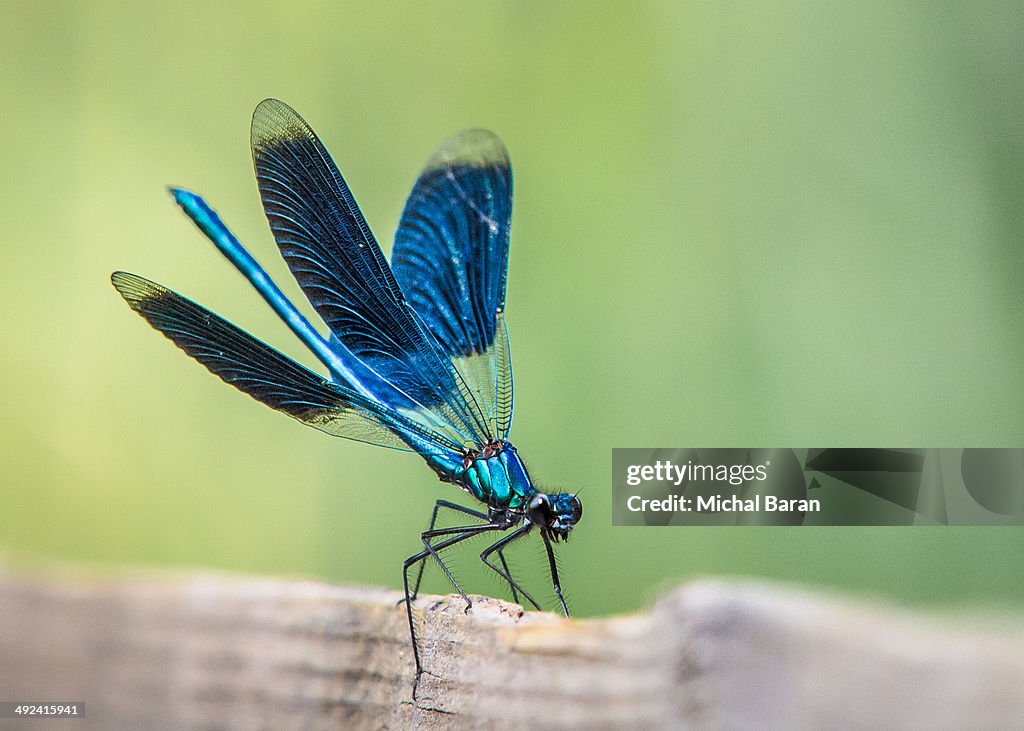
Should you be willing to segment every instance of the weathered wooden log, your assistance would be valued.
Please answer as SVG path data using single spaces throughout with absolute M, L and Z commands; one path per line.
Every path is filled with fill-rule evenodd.
M 840 600 L 760 583 L 700 581 L 667 594 L 648 614 L 593 620 L 566 620 L 479 596 L 468 614 L 460 598 L 422 597 L 417 603 L 426 669 L 415 702 L 411 696 L 412 660 L 405 614 L 396 592 L 333 586 L 306 581 L 248 579 L 213 575 L 122 575 L 106 579 L 23 575 L 0 571 L 0 700 L 85 702 L 85 718 L 0 722 L 2 728 L 112 729 L 563 728 L 1007 728 L 1024 726 L 1024 618 L 994 620 L 924 617 L 899 609 Z

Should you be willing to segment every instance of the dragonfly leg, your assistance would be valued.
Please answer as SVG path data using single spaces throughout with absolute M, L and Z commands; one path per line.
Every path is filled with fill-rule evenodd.
M 472 602 L 464 592 L 439 556 L 439 552 L 455 544 L 484 532 L 494 530 L 507 530 L 507 525 L 489 523 L 482 525 L 466 526 L 427 531 L 420 535 L 426 549 L 406 559 L 403 565 L 403 584 L 407 614 L 414 655 L 415 667 L 416 671 L 413 684 L 413 698 L 415 699 L 419 679 L 423 672 L 416 636 L 415 625 L 412 612 L 412 596 L 410 592 L 409 571 L 411 566 L 423 562 L 429 557 L 435 558 L 441 566 L 446 575 L 467 604 L 466 612 L 472 606 Z M 430 544 L 431 539 L 448 536 L 435 545 Z
M 480 556 L 481 560 L 491 569 L 509 583 L 514 595 L 518 591 L 535 609 L 540 610 L 540 605 L 513 579 L 502 554 L 503 549 L 516 540 L 526 535 L 532 527 L 531 525 L 524 525 L 508 535 L 503 537 L 483 551 Z M 500 568 L 489 560 L 490 554 L 497 552 L 501 564 Z
M 553 587 L 565 616 L 569 618 L 569 612 L 563 595 L 558 576 L 557 567 L 552 547 L 550 541 L 546 535 L 542 533 L 543 540 L 547 554 Z
M 512 596 L 514 602 L 518 604 L 521 603 L 519 597 L 520 592 L 517 583 L 512 581 L 508 581 Z M 502 550 L 498 550 L 497 555 L 501 565 L 506 575 L 511 577 L 511 572 Z
M 428 531 L 434 530 L 439 513 L 442 508 L 457 512 L 477 518 L 487 523 L 489 519 L 485 513 L 447 500 L 440 499 L 435 502 Z M 426 562 L 424 561 L 419 564 L 416 577 L 412 587 L 411 597 L 415 600 L 420 586 Z M 496 571 L 502 578 L 511 577 L 511 572 L 503 553 L 503 549 L 497 549 L 498 558 L 504 571 Z M 521 591 L 518 584 L 514 581 L 506 579 L 509 585 L 513 599 L 516 603 L 520 603 L 519 595 Z M 534 602 L 530 600 L 535 606 Z
M 440 499 L 435 502 L 428 530 L 429 533 L 434 530 L 440 509 L 444 508 L 450 510 L 468 515 L 479 519 L 485 522 L 488 522 L 488 516 L 481 512 L 446 500 Z M 425 561 L 421 561 L 419 564 L 416 577 L 413 583 L 411 594 L 413 601 L 417 597 L 425 566 Z

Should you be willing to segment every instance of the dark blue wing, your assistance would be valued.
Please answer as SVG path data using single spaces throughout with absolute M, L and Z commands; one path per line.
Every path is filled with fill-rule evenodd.
M 273 99 L 262 102 L 254 113 L 251 140 L 257 179 L 268 221 L 285 260 L 308 299 L 336 337 L 374 374 L 363 382 L 380 402 L 397 410 L 415 422 L 466 445 L 479 445 L 491 437 L 486 420 L 461 376 L 407 303 L 348 187 L 322 144 L 305 122 L 288 105 Z
M 499 138 L 487 130 L 469 130 L 447 141 L 434 154 L 419 177 L 407 201 L 396 236 L 392 256 L 392 270 L 410 304 L 453 361 L 496 434 L 505 438 L 511 425 L 513 400 L 509 348 L 503 319 L 512 203 L 512 176 L 508 152 Z
M 423 454 L 452 454 L 462 446 L 448 441 L 441 435 L 429 432 L 358 394 L 316 374 L 196 303 L 160 285 L 130 273 L 116 271 L 111 278 L 115 287 L 133 309 L 189 355 L 227 383 L 265 404 L 302 422 L 333 435 L 397 449 L 414 450 Z

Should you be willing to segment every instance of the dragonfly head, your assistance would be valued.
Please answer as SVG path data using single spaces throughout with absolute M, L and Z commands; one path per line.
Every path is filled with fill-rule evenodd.
M 582 514 L 582 504 L 576 495 L 567 493 L 547 494 L 538 492 L 531 498 L 526 510 L 526 517 L 532 524 L 538 526 L 547 537 L 554 541 L 566 541 L 571 530 L 580 521 Z

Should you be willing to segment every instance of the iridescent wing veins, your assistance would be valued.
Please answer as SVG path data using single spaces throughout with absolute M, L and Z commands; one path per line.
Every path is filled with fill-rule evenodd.
M 448 454 L 443 436 L 428 431 L 372 401 L 307 369 L 229 322 L 192 301 L 160 285 L 130 273 L 114 272 L 111 282 L 133 309 L 180 348 L 224 381 L 259 401 L 300 421 L 330 434 L 391 448 L 409 450 L 411 441 L 420 453 L 436 444 L 436 454 Z M 408 440 L 399 437 L 404 433 Z
M 405 418 L 460 445 L 479 445 L 488 439 L 487 417 L 477 405 L 465 380 L 408 303 L 342 176 L 318 138 L 296 112 L 278 100 L 264 100 L 254 112 L 251 139 L 256 176 L 268 221 L 282 254 L 305 295 L 332 333 L 332 339 L 348 348 L 365 368 L 359 379 L 383 405 L 399 412 Z
M 511 425 L 513 401 L 510 354 L 503 316 L 507 275 L 512 197 L 512 177 L 508 152 L 499 138 L 486 130 L 469 130 L 447 141 L 436 151 L 420 175 L 408 199 L 396 235 L 391 267 L 408 301 L 451 360 L 471 392 L 475 405 L 483 412 L 493 436 L 505 438 Z

